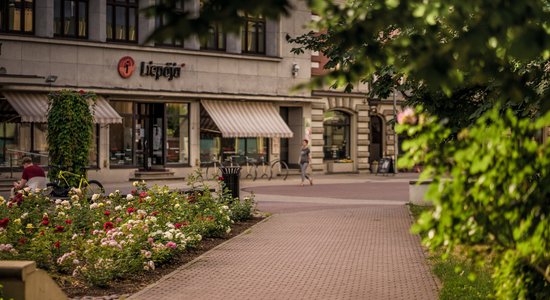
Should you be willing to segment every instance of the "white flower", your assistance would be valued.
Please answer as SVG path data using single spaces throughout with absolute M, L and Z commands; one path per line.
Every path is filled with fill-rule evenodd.
M 93 194 L 91 198 L 92 201 L 96 201 L 100 196 L 99 194 Z
M 55 204 L 59 204 L 57 205 L 61 204 L 62 200 L 60 199 L 56 199 Z
M 135 181 L 132 183 L 133 187 L 137 187 L 139 184 L 139 182 L 137 181 Z
M 229 210 L 229 207 L 226 205 L 225 205 L 221 207 L 223 208 L 221 209 L 225 210 Z
M 119 189 L 115 190 L 115 192 L 113 193 L 118 194 L 121 192 L 118 190 Z
M 22 214 L 20 218 L 23 219 L 25 219 L 28 215 L 28 213 L 26 212 Z
M 227 227 L 226 232 L 227 234 L 231 232 L 231 227 Z
M 173 238 L 173 234 L 170 232 L 168 231 L 164 233 L 164 238 L 168 240 L 174 239 Z
M 79 200 L 79 196 L 77 195 L 72 195 L 71 198 L 72 201 L 76 201 Z
M 78 265 L 80 262 L 78 259 L 73 259 L 73 264 Z
M 150 201 L 152 199 L 150 198 L 152 197 L 149 196 L 145 197 L 145 199 L 146 201 Z
M 178 204 L 177 202 L 174 206 L 174 208 L 179 208 L 180 206 L 179 202 Z
M 76 188 L 74 188 L 73 191 L 74 192 L 78 194 L 81 194 L 82 193 L 80 189 Z
M 90 205 L 90 209 L 94 209 L 99 207 L 100 206 L 96 203 L 94 203 Z
M 30 187 L 26 187 L 23 189 L 25 192 L 28 192 L 32 189 Z
M 114 195 L 115 194 L 111 193 L 110 192 L 109 197 L 113 198 L 111 197 L 114 197 Z
M 129 200 L 133 200 L 134 198 L 135 197 L 131 194 L 127 194 L 126 199 Z
M 64 199 L 61 203 L 61 205 L 65 206 L 66 207 L 70 207 L 71 205 L 69 201 L 65 200 Z
M 119 211 L 123 208 L 120 206 L 121 205 L 115 207 L 116 212 L 117 211 Z

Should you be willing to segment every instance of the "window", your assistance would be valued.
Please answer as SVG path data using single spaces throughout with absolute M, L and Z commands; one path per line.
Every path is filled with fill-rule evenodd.
M 242 52 L 248 53 L 265 54 L 265 43 L 266 37 L 265 26 L 266 22 L 264 17 L 260 15 L 256 16 L 246 15 L 244 25 L 242 31 Z
M 162 46 L 183 47 L 183 39 L 173 37 L 169 37 L 165 41 L 159 42 L 156 44 Z M 184 4 L 185 0 L 176 0 L 175 3 L 171 2 L 167 2 L 166 4 L 174 4 L 175 6 L 172 10 L 179 12 L 183 12 L 184 10 Z M 162 15 L 157 17 L 156 21 L 157 23 L 157 27 L 160 27 L 167 24 L 169 22 L 164 15 Z
M 34 31 L 34 0 L 2 0 L 0 3 L 0 31 L 4 32 L 21 33 L 25 33 L 32 34 Z
M 128 42 L 137 42 L 137 38 L 138 30 L 137 32 L 138 10 L 138 0 L 107 0 L 107 41 Z
M 209 33 L 206 39 L 201 42 L 201 49 L 213 50 L 222 51 L 226 49 L 226 35 L 221 25 L 216 23 L 209 27 Z
M 133 102 L 111 101 L 110 104 L 119 114 L 123 119 L 122 124 L 111 124 L 109 127 L 109 138 L 110 142 L 109 144 L 110 150 L 109 157 L 111 166 L 117 165 L 121 166 L 134 164 L 133 159 L 134 142 L 133 141 Z
M 67 37 L 86 38 L 88 34 L 88 0 L 54 0 L 54 15 L 55 35 L 60 36 Z
M 324 132 L 323 136 L 324 140 L 324 159 L 329 160 L 346 159 L 350 159 L 350 115 L 344 112 L 338 111 L 328 111 L 324 113 L 324 119 L 323 123 L 324 127 Z
M 167 150 L 167 163 L 189 164 L 189 117 L 188 113 L 189 109 L 189 105 L 185 103 L 171 103 L 166 104 L 167 124 L 166 140 L 168 149 Z
M 222 161 L 229 159 L 233 156 L 237 156 L 237 161 L 244 164 L 245 157 L 255 159 L 259 162 L 263 160 L 269 162 L 268 150 L 269 142 L 268 138 L 255 137 L 251 138 L 222 138 L 221 133 L 206 110 L 201 105 L 200 114 L 200 159 L 201 163 L 210 162 L 214 160 Z

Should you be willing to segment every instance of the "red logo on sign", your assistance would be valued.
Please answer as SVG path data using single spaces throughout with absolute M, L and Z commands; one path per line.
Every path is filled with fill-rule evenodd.
M 135 62 L 132 57 L 128 56 L 127 56 L 120 58 L 118 65 L 118 71 L 119 75 L 123 78 L 129 78 L 133 73 L 135 69 Z

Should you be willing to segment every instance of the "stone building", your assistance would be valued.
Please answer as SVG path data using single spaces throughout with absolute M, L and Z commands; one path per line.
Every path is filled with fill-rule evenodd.
M 161 43 L 147 42 L 147 38 L 162 20 L 144 17 L 139 10 L 156 2 L 151 0 L 23 0 L 0 1 L 0 172 L 7 172 L 19 157 L 32 154 L 38 163 L 47 165 L 46 121 L 48 93 L 65 89 L 80 90 L 97 93 L 93 149 L 90 153 L 90 177 L 104 182 L 125 181 L 154 174 L 169 177 L 185 176 L 201 163 L 233 157 L 247 157 L 265 161 L 284 160 L 292 167 L 297 165 L 302 139 L 311 139 L 314 172 L 370 172 L 372 161 L 393 154 L 395 143 L 388 121 L 393 118 L 392 101 L 371 101 L 366 98 L 366 86 L 361 86 L 356 92 L 348 94 L 332 91 L 294 90 L 295 85 L 309 81 L 322 67 L 323 62 L 316 53 L 291 54 L 292 45 L 285 42 L 285 35 L 297 36 L 310 30 L 305 27 L 313 16 L 303 1 L 296 0 L 291 16 L 273 20 L 258 16 L 247 16 L 240 33 L 228 34 L 221 27 L 213 25 L 209 39 L 201 41 L 196 37 L 180 40 L 171 39 Z M 200 0 L 184 0 L 179 8 L 191 12 L 198 11 Z

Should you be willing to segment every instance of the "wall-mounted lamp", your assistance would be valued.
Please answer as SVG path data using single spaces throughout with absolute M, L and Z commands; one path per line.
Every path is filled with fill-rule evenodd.
M 300 69 L 300 66 L 298 64 L 294 63 L 293 62 L 291 72 L 293 77 L 296 77 L 297 76 Z
M 54 75 L 50 75 L 46 77 L 45 82 L 48 83 L 54 83 L 57 79 L 58 77 Z

